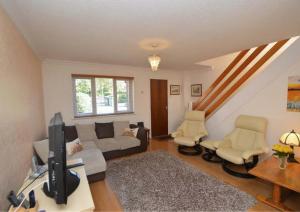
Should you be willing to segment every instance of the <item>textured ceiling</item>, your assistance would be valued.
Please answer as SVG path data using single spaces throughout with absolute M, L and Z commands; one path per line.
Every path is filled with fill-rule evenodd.
M 118 1 L 108 0 L 0 0 L 2 6 L 11 17 L 37 54 L 42 58 L 72 60 L 113 64 L 149 67 L 147 57 L 154 52 L 143 48 L 140 44 L 145 40 L 152 39 L 161 39 L 168 42 L 168 47 L 156 52 L 162 57 L 161 68 L 170 69 L 197 69 L 196 62 L 244 49 L 267 43 L 300 34 L 300 0 L 182 0 L 122 0 Z

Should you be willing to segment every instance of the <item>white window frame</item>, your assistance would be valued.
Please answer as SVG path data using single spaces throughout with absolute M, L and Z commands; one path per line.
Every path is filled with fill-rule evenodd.
M 74 117 L 77 118 L 82 117 L 99 116 L 116 115 L 134 113 L 134 106 L 133 102 L 134 100 L 133 98 L 134 78 L 132 77 L 108 76 L 98 75 L 84 75 L 72 74 L 73 98 L 73 105 Z M 96 92 L 96 88 L 95 79 L 97 78 L 105 78 L 112 79 L 113 81 L 113 85 L 114 113 L 109 113 L 103 114 L 97 113 Z M 82 114 L 78 113 L 77 107 L 76 96 L 76 83 L 74 82 L 78 79 L 90 79 L 91 81 L 92 103 L 92 113 L 88 113 Z M 125 81 L 124 80 L 129 82 L 127 87 L 128 95 L 128 110 L 124 111 L 118 111 L 117 100 L 117 81 L 123 81 L 121 80 Z

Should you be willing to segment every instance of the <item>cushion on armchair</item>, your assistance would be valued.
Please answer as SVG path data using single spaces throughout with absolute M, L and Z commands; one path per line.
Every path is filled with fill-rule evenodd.
M 267 121 L 265 118 L 245 115 L 244 115 L 240 115 L 236 120 L 235 125 L 235 129 L 228 135 L 226 137 L 223 142 L 219 144 L 217 151 L 217 155 L 226 160 L 236 164 L 244 164 L 245 160 L 251 160 L 251 156 L 262 154 L 267 152 L 268 148 L 266 143 L 265 136 L 267 125 Z
M 203 141 L 199 144 L 202 146 L 208 149 L 215 151 L 217 149 L 219 145 L 222 141 L 218 140 L 207 140 Z
M 193 137 L 175 137 L 174 141 L 178 144 L 186 146 L 191 146 L 189 147 L 195 146 L 196 143 Z
M 242 157 L 242 153 L 244 153 L 240 150 L 235 149 L 231 148 L 220 148 L 218 149 L 217 150 L 217 155 L 222 158 L 235 164 L 244 164 L 244 159 Z

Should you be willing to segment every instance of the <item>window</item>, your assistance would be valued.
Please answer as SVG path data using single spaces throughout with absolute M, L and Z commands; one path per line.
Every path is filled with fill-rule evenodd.
M 75 117 L 91 116 L 96 115 L 118 114 L 125 113 L 129 113 L 133 112 L 133 78 L 125 77 L 94 76 L 76 75 L 72 75 L 73 83 L 73 91 L 74 111 Z

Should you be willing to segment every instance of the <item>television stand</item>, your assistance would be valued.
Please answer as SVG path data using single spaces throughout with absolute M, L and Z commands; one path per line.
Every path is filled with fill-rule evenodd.
M 94 211 L 95 208 L 90 189 L 85 171 L 84 166 L 79 166 L 69 169 L 76 172 L 80 177 L 80 182 L 77 188 L 68 198 L 67 204 L 57 205 L 55 202 L 55 200 L 46 196 L 41 188 L 43 186 L 38 187 L 34 189 L 35 193 L 36 200 L 38 203 L 38 210 L 53 211 Z M 24 191 L 24 195 L 32 188 L 47 179 L 48 175 L 47 172 L 44 176 L 37 180 L 29 187 Z M 67 165 L 77 164 L 78 163 L 82 163 L 82 159 L 72 160 L 67 162 Z M 28 184 L 27 180 L 20 189 Z M 9 209 L 13 212 L 15 210 Z

